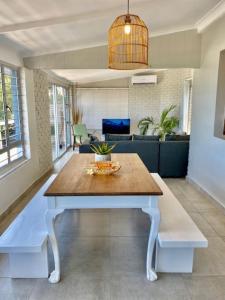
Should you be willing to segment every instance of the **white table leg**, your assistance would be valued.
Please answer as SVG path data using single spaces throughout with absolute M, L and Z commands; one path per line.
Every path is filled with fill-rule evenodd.
M 153 264 L 154 256 L 154 250 L 158 233 L 160 221 L 160 213 L 159 208 L 155 207 L 156 208 L 149 208 L 141 209 L 150 216 L 151 222 L 151 227 L 149 236 L 147 254 L 146 267 L 147 279 L 151 281 L 153 281 L 157 280 L 157 275 L 154 268 Z
M 51 210 L 48 210 L 46 214 L 46 222 L 49 238 L 51 245 L 53 253 L 55 269 L 50 275 L 49 280 L 50 283 L 58 283 L 60 280 L 60 260 L 59 253 L 58 244 L 55 233 L 54 217 L 52 217 Z

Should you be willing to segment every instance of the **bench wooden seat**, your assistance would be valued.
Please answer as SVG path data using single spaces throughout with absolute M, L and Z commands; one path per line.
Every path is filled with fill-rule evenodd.
M 160 187 L 163 192 L 163 196 L 160 197 L 159 206 L 160 207 L 161 219 L 160 228 L 157 241 L 156 250 L 156 271 L 163 272 L 187 273 L 192 272 L 194 251 L 195 248 L 204 248 L 208 247 L 208 241 L 182 206 L 158 174 L 154 173 L 152 175 Z
M 52 175 L 33 198 L 0 237 L 0 253 L 4 253 L 0 255 L 0 277 L 5 276 L 15 278 L 47 278 L 49 274 L 48 265 L 48 261 L 47 242 L 48 236 L 46 227 L 45 216 L 47 209 L 47 201 L 45 196 L 44 198 L 44 193 L 49 186 L 53 181 L 57 175 Z M 59 209 L 51 212 L 51 217 L 54 218 L 64 210 Z

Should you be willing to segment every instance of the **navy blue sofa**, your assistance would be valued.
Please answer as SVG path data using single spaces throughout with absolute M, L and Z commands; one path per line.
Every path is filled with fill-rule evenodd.
M 166 142 L 139 140 L 129 140 L 125 141 L 108 141 L 107 143 L 111 145 L 116 144 L 116 146 L 113 151 L 115 153 L 137 153 L 149 171 L 159 173 L 161 177 L 185 177 L 187 173 L 188 160 L 189 146 L 189 141 L 164 141 Z M 92 153 L 92 150 L 90 149 L 90 145 L 82 144 L 79 149 L 80 153 Z M 99 142 L 95 143 L 96 145 L 102 142 Z

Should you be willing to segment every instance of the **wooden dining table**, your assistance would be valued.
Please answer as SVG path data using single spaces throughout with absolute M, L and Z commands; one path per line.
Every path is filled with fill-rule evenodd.
M 146 266 L 146 272 L 148 280 L 154 281 L 158 278 L 154 266 L 154 250 L 160 222 L 160 212 L 158 206 L 159 195 L 162 195 L 162 191 L 153 178 L 137 154 L 129 154 L 112 154 L 112 161 L 120 162 L 121 168 L 117 173 L 110 175 L 88 175 L 84 169 L 94 161 L 94 154 L 74 154 L 57 176 L 45 193 L 46 199 L 48 202 L 48 209 L 46 213 L 46 221 L 49 238 L 53 253 L 54 261 L 54 270 L 50 275 L 49 282 L 56 283 L 60 281 L 60 255 L 55 231 L 54 220 L 51 218 L 53 210 L 60 209 L 64 210 L 67 209 L 103 209 L 107 208 L 111 209 L 116 208 L 139 208 L 150 216 L 151 222 L 147 251 Z

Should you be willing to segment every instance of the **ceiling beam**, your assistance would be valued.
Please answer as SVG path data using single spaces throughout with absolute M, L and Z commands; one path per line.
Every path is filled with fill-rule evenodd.
M 0 34 L 18 31 L 27 30 L 31 29 L 57 25 L 71 23 L 76 23 L 89 22 L 114 15 L 116 16 L 117 15 L 125 12 L 127 10 L 122 10 L 120 6 L 109 7 L 108 9 L 92 11 L 87 13 L 69 15 L 60 17 L 57 17 L 45 19 L 26 22 L 18 23 L 2 26 L 0 28 Z M 137 3 L 132 4 L 132 10 L 135 10 L 150 2 L 147 0 L 142 0 Z
M 151 68 L 200 68 L 201 39 L 196 30 L 189 30 L 187 31 L 179 32 L 162 36 L 152 37 L 150 41 L 150 52 L 149 50 L 150 64 Z M 24 63 L 25 67 L 33 69 L 37 68 L 40 69 L 103 69 L 108 68 L 108 53 L 106 44 L 105 46 L 101 46 L 60 53 L 50 54 L 24 58 Z
M 110 10 L 101 11 L 101 12 L 97 11 L 83 14 L 66 16 L 62 17 L 52 18 L 40 20 L 21 23 L 11 24 L 12 25 L 7 25 L 0 27 L 0 32 L 1 34 L 6 33 L 25 30 L 44 27 L 57 25 L 70 23 L 89 22 L 93 21 L 100 18 L 103 14 L 105 16 L 110 14 Z

